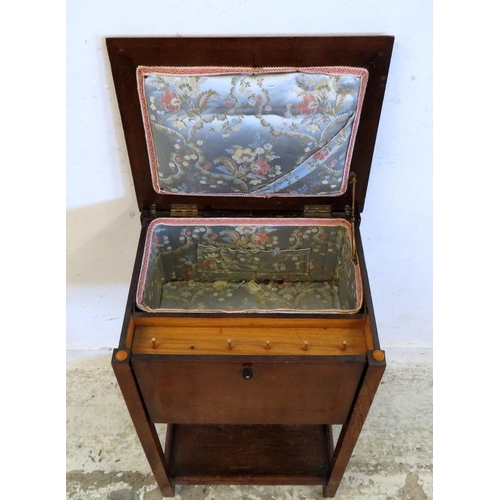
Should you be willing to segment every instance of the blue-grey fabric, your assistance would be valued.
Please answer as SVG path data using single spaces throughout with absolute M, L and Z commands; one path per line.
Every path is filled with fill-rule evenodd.
M 354 74 L 327 74 L 302 72 L 195 76 L 181 76 L 159 71 L 144 77 L 144 119 L 151 134 L 150 157 L 155 163 L 152 167 L 158 192 L 178 194 L 270 196 L 274 195 L 331 196 L 342 194 L 345 190 L 348 166 L 346 159 L 360 96 L 361 77 Z
M 230 218 L 226 222 L 204 223 L 200 219 L 195 223 L 172 224 L 168 219 L 156 219 L 149 232 L 141 275 L 138 302 L 139 307 L 147 311 L 174 311 L 201 312 L 205 311 L 236 312 L 246 311 L 261 312 L 281 310 L 287 312 L 354 312 L 360 308 L 362 292 L 359 280 L 359 267 L 351 259 L 351 238 L 347 223 L 340 219 L 330 219 L 322 223 L 308 225 L 304 220 L 296 225 L 280 225 L 269 220 L 265 223 L 232 223 Z

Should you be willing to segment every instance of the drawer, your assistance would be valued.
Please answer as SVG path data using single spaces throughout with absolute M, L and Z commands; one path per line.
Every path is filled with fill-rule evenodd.
M 205 424 L 342 424 L 346 419 L 359 383 L 365 363 L 365 356 L 240 356 L 166 355 L 134 354 L 131 359 L 133 370 L 150 418 L 154 423 Z

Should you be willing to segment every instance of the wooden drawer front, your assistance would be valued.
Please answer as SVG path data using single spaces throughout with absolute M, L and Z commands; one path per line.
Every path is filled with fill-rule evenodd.
M 205 424 L 340 424 L 345 421 L 357 388 L 365 362 L 364 357 L 330 357 L 325 360 L 319 358 L 281 361 L 232 358 L 204 360 L 194 357 L 188 360 L 174 359 L 168 356 L 138 355 L 132 357 L 132 365 L 151 420 L 156 423 Z

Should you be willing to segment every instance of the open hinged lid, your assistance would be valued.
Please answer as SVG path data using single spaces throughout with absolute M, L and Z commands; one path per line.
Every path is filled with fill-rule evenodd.
M 394 37 L 379 36 L 347 37 L 169 38 L 108 38 L 107 43 L 139 207 L 145 209 L 169 210 L 172 204 L 197 204 L 201 210 L 293 210 L 301 210 L 305 204 L 331 205 L 332 211 L 341 211 L 352 202 L 347 188 L 350 171 L 357 173 L 356 210 L 362 212 Z

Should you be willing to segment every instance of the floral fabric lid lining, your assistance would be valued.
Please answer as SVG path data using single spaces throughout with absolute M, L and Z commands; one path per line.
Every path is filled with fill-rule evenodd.
M 138 87 L 154 189 L 161 194 L 219 196 L 340 196 L 346 191 L 352 153 L 369 72 L 362 68 L 333 67 L 294 68 L 180 67 L 150 67 L 140 66 L 137 71 Z

